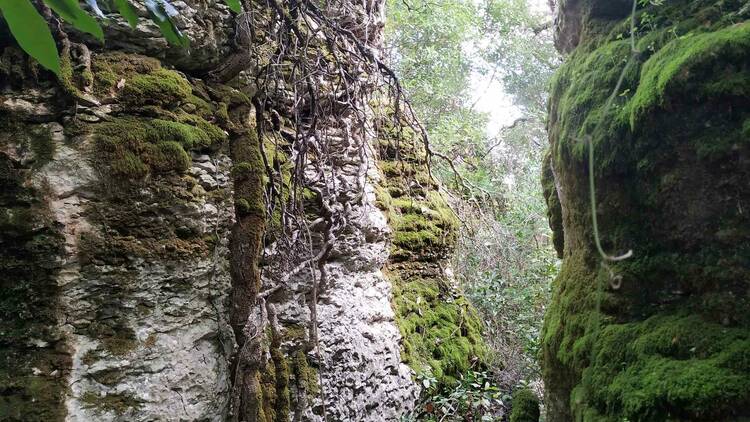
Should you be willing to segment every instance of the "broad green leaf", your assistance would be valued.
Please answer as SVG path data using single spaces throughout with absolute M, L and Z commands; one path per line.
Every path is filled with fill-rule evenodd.
M 58 74 L 60 73 L 59 57 L 55 41 L 46 22 L 31 3 L 27 0 L 0 0 L 0 9 L 12 34 L 22 49 L 46 68 Z
M 225 2 L 232 11 L 236 13 L 241 13 L 242 11 L 242 7 L 239 0 L 225 0 Z
M 95 19 L 81 8 L 77 0 L 43 0 L 47 5 L 64 20 L 79 30 L 88 33 L 92 35 L 103 42 L 104 36 L 101 27 Z
M 172 22 L 168 19 L 163 21 L 159 21 L 158 19 L 152 19 L 159 27 L 161 32 L 170 44 L 182 47 L 188 47 L 189 43 L 187 39 L 175 28 Z
M 177 15 L 178 11 L 166 0 L 145 0 L 145 6 L 150 12 L 152 21 L 156 23 L 159 26 L 162 33 L 169 43 L 177 46 L 188 47 L 189 43 L 188 39 L 182 35 L 182 34 L 171 19 L 172 17 Z
M 114 0 L 114 4 L 119 12 L 127 21 L 132 28 L 136 27 L 138 21 L 138 17 L 136 12 L 130 3 L 126 0 Z

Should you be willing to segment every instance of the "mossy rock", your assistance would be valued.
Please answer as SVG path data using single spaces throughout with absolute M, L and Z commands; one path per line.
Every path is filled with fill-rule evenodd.
M 199 117 L 193 116 L 182 121 L 192 121 L 196 125 L 175 121 L 129 117 L 117 118 L 107 122 L 91 125 L 95 143 L 94 158 L 108 166 L 114 176 L 130 182 L 142 180 L 149 174 L 182 173 L 189 168 L 191 161 L 188 150 L 201 150 L 224 140 L 225 136 L 219 129 Z
M 750 216 L 736 205 L 750 201 L 750 143 L 745 133 L 750 111 L 747 90 L 750 85 L 750 23 L 742 17 L 744 2 L 715 0 L 671 0 L 638 12 L 638 56 L 630 62 L 629 21 L 587 15 L 585 36 L 555 76 L 550 103 L 549 131 L 551 146 L 550 164 L 556 172 L 545 176 L 545 188 L 553 226 L 564 232 L 563 261 L 543 327 L 543 368 L 550 421 L 730 421 L 750 418 L 750 367 L 746 364 L 750 333 Z M 594 244 L 589 200 L 586 137 L 592 136 L 596 160 L 594 168 L 600 236 L 604 250 L 618 253 L 633 249 L 634 258 L 604 266 Z M 608 111 L 605 104 L 622 73 L 622 86 Z
M 393 230 L 392 249 L 386 273 L 393 286 L 393 307 L 396 314 L 396 321 L 402 336 L 402 359 L 419 374 L 430 374 L 438 379 L 438 389 L 447 389 L 456 384 L 458 378 L 470 369 L 485 367 L 488 356 L 488 349 L 482 337 L 482 322 L 471 304 L 450 285 L 441 267 L 450 255 L 457 239 L 458 220 L 427 171 L 423 150 L 413 132 L 392 130 L 387 125 L 380 129 L 382 138 L 378 143 L 380 160 L 378 165 L 384 175 L 381 185 L 376 187 L 376 204 L 386 215 Z
M 539 422 L 540 414 L 540 403 L 538 398 L 532 390 L 528 389 L 521 389 L 514 392 L 512 402 L 512 408 L 510 418 L 510 422 Z
M 49 218 L 50 213 L 41 192 L 31 187 L 24 171 L 4 154 L 0 154 L 0 246 L 3 252 L 0 258 L 0 270 L 3 275 L 0 279 L 0 420 L 62 420 L 65 414 L 65 395 L 67 384 L 64 378 L 53 374 L 63 374 L 70 368 L 70 356 L 65 353 L 57 325 L 59 288 L 56 279 L 63 251 L 64 240 L 57 224 Z
M 95 55 L 92 60 L 93 82 L 93 89 L 95 94 L 100 97 L 115 97 L 128 107 L 150 106 L 162 106 L 166 108 L 173 108 L 182 102 L 186 102 L 192 94 L 192 89 L 190 84 L 184 76 L 177 72 L 163 68 L 158 60 L 140 55 L 117 52 L 109 52 Z

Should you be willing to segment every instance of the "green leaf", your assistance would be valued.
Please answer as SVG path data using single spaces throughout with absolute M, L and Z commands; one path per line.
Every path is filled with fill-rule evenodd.
M 189 43 L 188 39 L 181 34 L 174 26 L 172 22 L 168 19 L 163 21 L 159 21 L 158 19 L 152 19 L 159 27 L 161 32 L 169 43 L 176 46 L 184 47 L 188 47 Z
M 105 38 L 101 27 L 95 19 L 81 8 L 76 0 L 44 0 L 45 3 L 63 19 L 80 31 L 88 33 L 92 35 L 101 41 Z
M 241 13 L 242 11 L 242 7 L 239 0 L 225 0 L 225 2 L 233 12 L 237 13 Z
M 127 21 L 129 25 L 133 28 L 137 27 L 138 17 L 136 11 L 128 1 L 129 0 L 114 0 L 114 4 L 119 12 Z
M 177 10 L 166 0 L 145 0 L 145 5 L 150 13 L 152 21 L 158 25 L 162 33 L 170 44 L 182 47 L 189 47 L 189 40 L 181 33 L 172 20 L 172 17 L 178 14 Z
M 46 22 L 34 7 L 28 0 L 0 0 L 0 9 L 12 34 L 22 49 L 46 68 L 58 74 L 60 73 L 59 57 L 55 41 Z

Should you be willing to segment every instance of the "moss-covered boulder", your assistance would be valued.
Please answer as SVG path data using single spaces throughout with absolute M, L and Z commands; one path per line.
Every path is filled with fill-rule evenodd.
M 540 417 L 540 403 L 538 398 L 532 390 L 528 389 L 522 389 L 517 391 L 513 394 L 512 407 L 510 422 L 538 422 Z
M 589 421 L 742 420 L 750 416 L 750 215 L 746 210 L 750 199 L 750 139 L 748 132 L 750 117 L 750 10 L 742 0 L 670 0 L 637 12 L 636 34 L 630 34 L 630 21 L 621 14 L 598 15 L 593 8 L 608 1 L 574 2 L 583 8 L 578 43 L 556 76 L 552 88 L 549 122 L 551 165 L 546 184 L 553 225 L 564 233 L 564 259 L 545 322 L 543 333 L 543 361 L 550 421 Z M 595 247 L 589 200 L 586 137 L 591 137 L 596 157 L 594 169 L 600 237 L 605 250 L 614 254 L 633 249 L 632 259 L 604 265 Z M 605 106 L 622 73 L 623 82 L 609 109 Z M 632 59 L 630 35 L 636 35 L 636 52 Z M 554 192 L 548 177 L 554 174 Z
M 482 322 L 472 305 L 461 293 L 446 274 L 445 267 L 455 245 L 459 222 L 427 170 L 423 148 L 414 134 L 407 131 L 402 138 L 390 133 L 386 127 L 382 129 L 379 144 L 379 167 L 384 175 L 377 192 L 377 204 L 386 214 L 393 232 L 392 249 L 386 272 L 393 286 L 393 308 L 396 314 L 396 321 L 402 336 L 402 359 L 419 374 L 435 376 L 440 388 L 452 386 L 460 376 L 470 369 L 483 367 L 486 363 L 488 351 L 482 337 Z

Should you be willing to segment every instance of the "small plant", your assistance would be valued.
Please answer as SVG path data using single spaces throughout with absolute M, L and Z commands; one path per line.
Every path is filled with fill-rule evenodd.
M 438 389 L 436 379 L 430 374 L 419 375 L 417 379 L 424 389 L 421 400 L 413 413 L 402 417 L 402 422 L 415 421 L 491 421 L 500 420 L 503 408 L 500 389 L 494 382 L 491 374 L 483 371 L 469 371 L 460 377 L 457 384 L 451 389 Z

